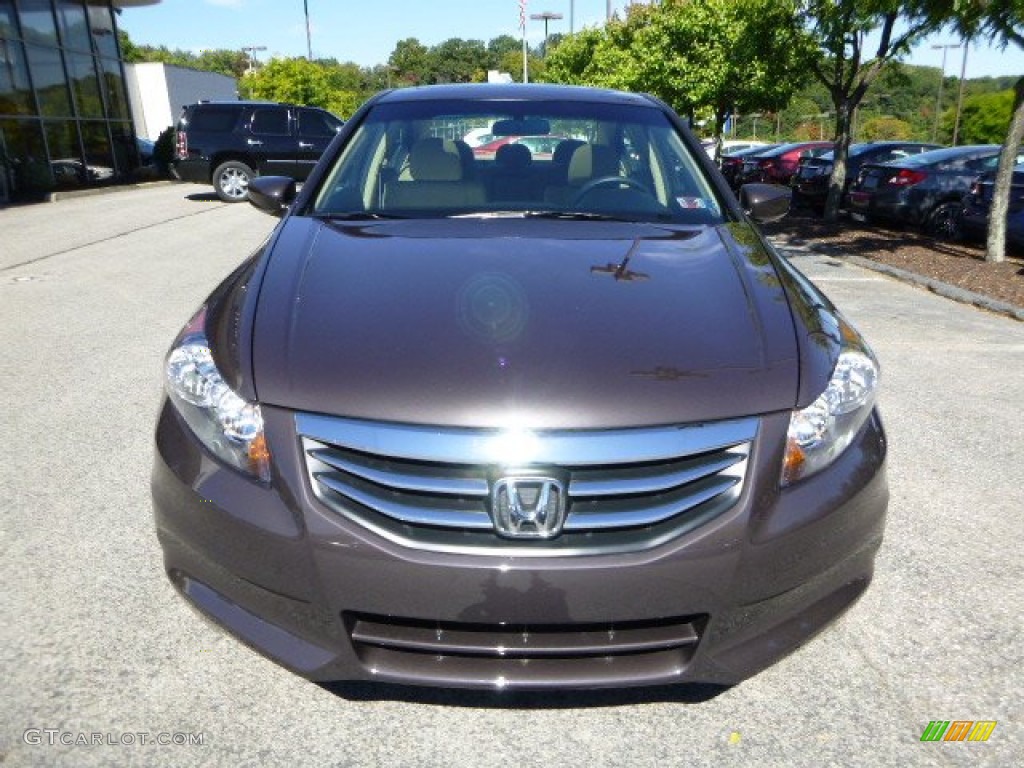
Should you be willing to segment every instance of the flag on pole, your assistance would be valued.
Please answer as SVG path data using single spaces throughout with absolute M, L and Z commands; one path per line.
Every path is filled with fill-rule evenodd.
M 521 30 L 525 32 L 527 4 L 528 0 L 518 0 L 519 8 L 519 26 Z

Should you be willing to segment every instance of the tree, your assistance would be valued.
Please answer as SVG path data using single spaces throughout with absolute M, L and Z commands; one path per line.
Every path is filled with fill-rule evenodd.
M 429 49 L 416 38 L 406 38 L 398 42 L 388 61 L 388 66 L 395 76 L 396 84 L 421 84 L 433 82 L 432 61 Z
M 625 19 L 614 19 L 601 29 L 586 29 L 561 41 L 548 56 L 546 78 L 551 81 L 595 85 L 652 93 L 671 105 L 677 112 L 692 116 L 699 108 L 709 108 L 714 112 L 715 136 L 720 137 L 727 116 L 733 112 L 775 111 L 783 107 L 806 78 L 807 69 L 814 52 L 810 37 L 801 29 L 791 0 L 664 0 L 660 4 L 628 6 Z
M 135 63 L 143 60 L 139 56 L 139 49 L 131 40 L 127 32 L 119 28 L 117 34 L 122 60 L 128 63 Z
M 316 62 L 311 62 L 304 58 L 274 58 L 246 79 L 247 85 L 253 98 L 320 107 L 333 111 L 341 112 L 339 101 L 341 96 L 332 86 L 328 67 Z
M 574 85 L 603 85 L 603 74 L 597 71 L 595 63 L 597 51 L 605 42 L 607 35 L 605 29 L 595 27 L 584 29 L 578 33 L 568 36 L 552 47 L 547 58 L 546 81 Z
M 892 117 L 880 116 L 864 120 L 860 132 L 860 138 L 864 141 L 897 140 L 905 141 L 911 138 L 911 125 L 905 121 Z
M 814 76 L 828 88 L 835 114 L 835 146 L 833 166 L 825 212 L 826 220 L 836 220 L 846 180 L 846 165 L 855 114 L 869 88 L 879 77 L 887 63 L 908 52 L 914 43 L 940 26 L 939 22 L 912 2 L 901 2 L 897 0 L 804 0 L 799 4 L 823 55 L 812 66 Z M 872 54 L 865 48 L 867 35 L 877 35 L 877 46 Z
M 522 56 L 522 42 L 510 35 L 504 34 L 492 39 L 487 45 L 487 49 L 489 60 L 489 64 L 491 68 L 496 68 L 503 59 L 510 54 Z
M 487 49 L 482 41 L 451 38 L 434 47 L 430 54 L 434 61 L 433 67 L 435 74 L 433 82 L 442 83 L 456 83 L 479 82 L 486 80 L 489 58 Z
M 250 57 L 246 52 L 240 50 L 213 49 L 203 51 L 196 60 L 193 66 L 198 69 L 224 74 L 237 78 L 241 78 L 249 71 L 252 61 Z
M 1011 45 L 1024 49 L 1024 4 L 1019 0 L 920 0 L 919 8 L 937 23 L 950 23 L 965 39 L 985 38 L 1005 48 Z M 1020 77 L 1015 84 L 1011 119 L 1001 151 L 989 217 L 985 261 L 998 262 L 1005 260 L 1006 223 L 1014 164 L 1024 136 L 1024 77 Z
M 1001 92 L 978 94 L 965 97 L 961 112 L 958 140 L 964 144 L 1002 144 L 1006 136 L 1011 119 L 1014 101 L 1014 90 L 1007 90 Z M 950 109 L 943 116 L 943 135 L 952 135 L 955 119 L 955 109 Z
M 128 63 L 151 62 L 159 62 L 167 64 L 223 74 L 230 77 L 240 78 L 248 71 L 251 62 L 247 54 L 242 50 L 226 49 L 206 49 L 198 55 L 191 52 L 178 49 L 169 49 L 165 46 L 156 47 L 147 45 L 135 44 L 124 30 L 118 30 L 118 38 L 123 60 Z

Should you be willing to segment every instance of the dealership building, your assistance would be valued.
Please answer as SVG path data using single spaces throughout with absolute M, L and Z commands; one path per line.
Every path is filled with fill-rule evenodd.
M 52 191 L 108 183 L 129 177 L 139 164 L 123 64 L 117 36 L 116 9 L 155 4 L 160 0 L 0 0 L 0 201 L 36 199 Z

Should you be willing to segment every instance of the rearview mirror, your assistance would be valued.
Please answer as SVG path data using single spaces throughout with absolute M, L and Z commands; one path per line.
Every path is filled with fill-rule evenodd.
M 491 129 L 491 133 L 496 136 L 548 135 L 550 131 L 550 122 L 544 119 L 532 118 L 524 119 L 507 119 L 495 121 Z

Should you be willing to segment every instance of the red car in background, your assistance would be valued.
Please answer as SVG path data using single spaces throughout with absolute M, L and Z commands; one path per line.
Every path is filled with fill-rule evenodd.
M 493 159 L 497 151 L 500 147 L 515 141 L 521 137 L 515 136 L 499 136 L 479 146 L 473 147 L 473 154 L 478 159 Z
M 722 155 L 719 161 L 720 170 L 732 189 L 738 192 L 744 162 L 750 158 L 761 154 L 779 146 L 777 143 L 771 145 L 748 147 L 727 155 Z
M 561 136 L 518 136 L 516 135 L 495 137 L 489 142 L 473 148 L 474 158 L 481 160 L 489 160 L 494 159 L 499 149 L 503 146 L 514 143 L 524 145 L 528 147 L 534 160 L 551 160 L 554 148 L 567 137 Z
M 833 149 L 835 143 L 823 141 L 784 143 L 771 149 L 745 158 L 742 167 L 737 174 L 737 185 L 754 182 L 788 185 L 792 177 L 796 172 L 802 158 L 816 157 Z

